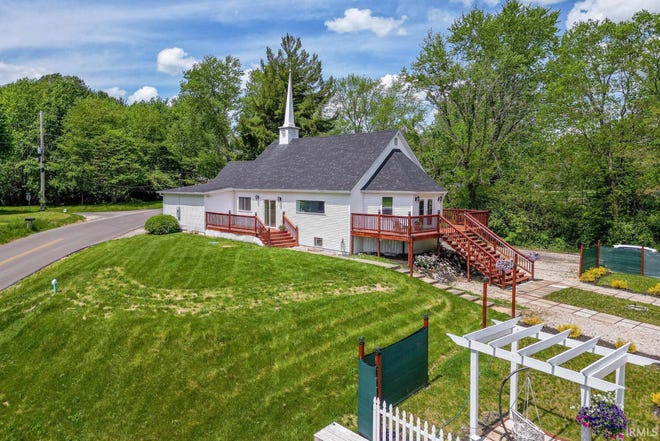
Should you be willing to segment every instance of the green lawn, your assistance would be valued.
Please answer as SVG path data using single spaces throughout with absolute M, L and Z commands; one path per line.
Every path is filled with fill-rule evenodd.
M 0 439 L 152 439 L 303 440 L 334 420 L 355 428 L 357 381 L 357 338 L 364 334 L 368 351 L 393 342 L 421 326 L 423 312 L 430 311 L 430 386 L 403 404 L 403 409 L 441 425 L 462 410 L 469 388 L 469 352 L 452 344 L 445 332 L 462 334 L 480 327 L 480 307 L 402 274 L 353 261 L 183 234 L 164 236 L 140 236 L 101 244 L 56 263 L 0 295 L 0 404 Z M 580 390 L 564 382 L 534 377 L 544 426 L 575 440 L 580 429 L 574 421 Z M 660 381 L 658 368 L 644 370 L 632 367 L 627 370 L 627 414 L 642 427 L 654 424 L 649 395 Z M 480 379 L 483 412 L 497 410 L 497 388 L 509 366 L 482 356 Z M 456 430 L 468 420 L 466 409 L 444 429 Z M 52 295 L 50 279 L 57 277 L 62 292 Z
M 647 290 L 659 283 L 660 279 L 638 275 L 625 274 L 621 273 L 612 273 L 598 279 L 598 285 L 610 287 L 613 280 L 625 280 L 628 284 L 628 289 L 633 292 L 638 293 L 646 293 Z
M 31 234 L 83 220 L 83 217 L 77 214 L 45 211 L 22 211 L 20 207 L 2 207 L 0 210 L 0 245 Z M 29 217 L 35 219 L 30 228 L 28 228 L 25 219 Z
M 627 305 L 632 305 L 632 301 L 611 296 L 599 294 L 575 288 L 567 288 L 552 293 L 544 298 L 545 299 L 610 314 L 629 319 L 649 323 L 660 326 L 660 307 L 647 304 L 640 305 L 647 307 L 649 311 L 636 311 L 626 308 Z

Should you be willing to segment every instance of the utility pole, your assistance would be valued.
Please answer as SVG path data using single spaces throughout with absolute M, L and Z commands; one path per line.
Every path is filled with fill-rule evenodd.
M 44 163 L 45 155 L 44 136 L 43 125 L 43 111 L 39 111 L 40 125 L 40 143 L 38 151 L 39 151 L 40 175 L 40 192 L 39 196 L 40 210 L 45 212 L 46 208 L 45 185 L 45 167 Z

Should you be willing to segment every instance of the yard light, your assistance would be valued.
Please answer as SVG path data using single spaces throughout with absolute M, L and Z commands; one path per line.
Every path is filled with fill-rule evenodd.
M 53 291 L 56 294 L 58 291 L 58 284 L 57 279 L 53 279 L 51 283 L 52 283 Z

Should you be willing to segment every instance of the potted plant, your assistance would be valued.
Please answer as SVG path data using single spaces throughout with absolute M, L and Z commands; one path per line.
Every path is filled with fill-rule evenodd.
M 278 229 L 283 232 L 287 229 L 285 227 L 282 223 L 281 225 L 279 225 Z
M 616 405 L 611 397 L 595 395 L 595 404 L 581 407 L 577 415 L 577 422 L 583 426 L 591 429 L 593 435 L 602 437 L 605 439 L 623 438 L 626 431 L 628 421 L 623 410 Z

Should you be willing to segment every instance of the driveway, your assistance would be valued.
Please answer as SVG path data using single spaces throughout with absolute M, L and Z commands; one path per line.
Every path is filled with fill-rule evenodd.
M 85 222 L 69 225 L 35 234 L 0 246 L 0 290 L 7 288 L 44 267 L 70 254 L 98 243 L 117 238 L 142 227 L 147 219 L 153 215 L 161 213 L 160 209 L 149 210 L 87 213 L 79 213 L 87 218 Z

